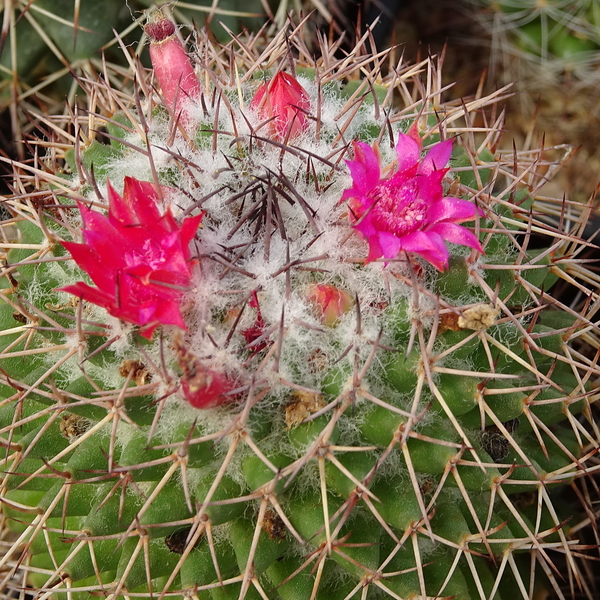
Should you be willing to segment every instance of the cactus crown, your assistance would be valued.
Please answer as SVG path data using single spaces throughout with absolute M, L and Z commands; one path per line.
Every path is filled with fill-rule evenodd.
M 6 257 L 3 271 L 0 435 L 3 441 L 2 516 L 14 540 L 1 559 L 7 585 L 37 587 L 41 596 L 280 598 L 446 597 L 473 598 L 528 597 L 539 587 L 560 591 L 555 557 L 565 557 L 570 581 L 582 582 L 576 520 L 565 491 L 570 484 L 585 504 L 579 481 L 590 470 L 598 442 L 591 412 L 597 341 L 593 321 L 597 278 L 581 259 L 590 244 L 581 237 L 589 207 L 541 196 L 543 184 L 558 165 L 544 161 L 543 154 L 503 152 L 499 146 L 503 118 L 494 107 L 508 91 L 462 101 L 444 101 L 439 62 L 430 57 L 416 65 L 395 64 L 388 52 L 369 56 L 361 43 L 343 60 L 321 39 L 321 59 L 312 60 L 299 25 L 268 40 L 256 35 L 218 46 L 202 31 L 195 32 L 198 91 L 185 98 L 161 94 L 160 83 L 140 68 L 116 86 L 110 78 L 84 82 L 97 110 L 49 122 L 45 156 L 14 166 L 14 196 L 6 203 L 14 217 L 4 223 Z M 377 186 L 397 195 L 408 149 L 397 155 L 398 140 L 414 141 L 415 201 L 426 199 L 429 218 L 419 245 L 403 230 L 392 240 L 375 227 L 382 253 L 373 255 L 373 232 L 364 226 L 380 201 Z M 281 72 L 289 89 L 266 87 L 269 102 L 253 99 L 262 83 Z M 381 183 L 365 188 L 376 159 Z M 546 293 L 558 281 L 569 288 L 558 297 Z

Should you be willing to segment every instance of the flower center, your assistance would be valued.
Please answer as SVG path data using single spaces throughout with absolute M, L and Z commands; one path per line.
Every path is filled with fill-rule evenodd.
M 371 218 L 376 229 L 388 232 L 398 236 L 406 235 L 423 227 L 426 221 L 427 203 L 423 200 L 417 197 L 417 186 L 414 179 L 402 182 L 396 181 L 392 178 L 382 182 L 374 188 L 371 195 L 376 202 L 371 210 Z
M 125 259 L 129 268 L 139 267 L 141 265 L 147 266 L 150 270 L 157 270 L 163 268 L 167 262 L 167 258 L 162 247 L 153 240 L 148 239 L 144 241 L 141 247 L 129 253 L 126 253 Z

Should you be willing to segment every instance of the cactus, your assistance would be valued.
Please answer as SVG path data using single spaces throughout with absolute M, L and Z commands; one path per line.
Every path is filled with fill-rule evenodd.
M 31 119 L 22 113 L 29 111 L 36 113 L 57 113 L 64 109 L 64 99 L 67 95 L 72 102 L 78 90 L 75 74 L 85 77 L 102 68 L 101 50 L 116 43 L 112 29 L 122 31 L 130 22 L 130 14 L 125 5 L 118 0 L 37 0 L 29 1 L 16 0 L 2 4 L 2 30 L 0 42 L 0 107 L 10 109 L 12 133 L 9 139 L 21 142 L 31 130 Z M 26 150 L 20 142 L 14 149 L 22 160 L 26 154 Z M 113 54 L 123 61 L 122 53 Z
M 479 13 L 480 20 L 493 36 L 493 47 L 504 56 L 504 63 L 509 75 L 515 73 L 509 62 L 518 56 L 518 74 L 549 84 L 562 80 L 566 73 L 583 82 L 593 76 L 600 48 L 600 36 L 598 29 L 600 14 L 598 4 L 592 0 L 585 0 L 578 2 L 565 2 L 554 0 L 547 2 L 504 0 L 492 3 L 485 0 L 471 0 L 478 6 L 487 9 Z
M 585 203 L 596 187 L 595 151 L 598 141 L 589 137 L 589 131 L 597 131 L 598 117 L 597 113 L 598 69 L 600 62 L 600 5 L 594 0 L 580 0 L 576 2 L 553 0 L 538 2 L 534 0 L 469 0 L 476 23 L 479 40 L 470 40 L 480 45 L 485 37 L 491 44 L 490 65 L 490 81 L 514 82 L 517 92 L 508 109 L 508 127 L 524 139 L 545 136 L 545 143 L 554 146 L 568 144 L 580 148 L 554 185 L 563 189 L 571 199 Z
M 3 447 L 1 501 L 5 552 L 0 560 L 4 587 L 36 589 L 40 598 L 136 597 L 259 598 L 529 598 L 538 593 L 586 584 L 584 526 L 591 509 L 585 475 L 594 471 L 599 432 L 593 420 L 598 339 L 594 322 L 597 276 L 586 267 L 585 251 L 594 246 L 580 237 L 590 207 L 540 196 L 537 192 L 556 167 L 535 153 L 504 154 L 497 150 L 503 120 L 492 113 L 503 94 L 442 103 L 440 66 L 434 58 L 380 72 L 388 53 L 370 56 L 361 43 L 343 60 L 323 40 L 321 60 L 312 60 L 300 25 L 267 41 L 250 36 L 219 45 L 198 30 L 198 82 L 184 98 L 160 88 L 165 83 L 140 67 L 113 88 L 116 79 L 83 82 L 98 111 L 55 122 L 45 155 L 30 163 L 14 163 L 13 196 L 4 202 L 13 217 L 3 223 L 0 439 Z M 184 49 L 176 44 L 172 52 L 154 52 L 155 68 L 188 73 Z M 171 27 L 160 14 L 149 32 L 153 44 L 169 43 Z

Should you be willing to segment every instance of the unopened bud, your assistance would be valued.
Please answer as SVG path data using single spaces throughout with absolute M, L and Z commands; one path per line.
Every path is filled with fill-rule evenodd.
M 259 87 L 251 103 L 251 108 L 257 111 L 261 119 L 272 119 L 268 125 L 270 134 L 274 139 L 281 140 L 296 137 L 304 131 L 307 125 L 306 112 L 310 107 L 310 100 L 307 92 L 292 75 L 280 71 L 269 81 Z
M 224 374 L 207 367 L 201 360 L 184 346 L 180 339 L 175 339 L 176 351 L 178 363 L 183 373 L 181 379 L 181 389 L 186 400 L 194 407 L 200 409 L 213 408 L 233 399 L 226 394 L 231 391 L 234 386 L 231 380 Z
M 185 106 L 189 101 L 201 97 L 201 87 L 190 60 L 181 42 L 175 35 L 175 24 L 164 16 L 161 11 L 156 11 L 153 15 L 152 20 L 145 25 L 144 29 L 151 41 L 149 48 L 152 65 L 164 99 L 167 105 L 177 116 L 182 118 L 185 126 L 189 125 L 190 118 Z
M 346 292 L 332 285 L 326 284 L 313 284 L 308 293 L 308 298 L 310 302 L 314 304 L 318 311 L 321 321 L 328 326 L 332 326 L 347 312 L 353 307 L 354 302 L 352 297 Z

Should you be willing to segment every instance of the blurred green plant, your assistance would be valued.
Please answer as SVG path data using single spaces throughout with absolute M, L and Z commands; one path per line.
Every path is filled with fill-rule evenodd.
M 576 2 L 563 0 L 494 0 L 471 0 L 483 11 L 478 12 L 480 21 L 492 37 L 493 62 L 502 62 L 511 79 L 524 72 L 547 81 L 555 81 L 567 74 L 583 81 L 593 75 L 600 61 L 600 4 L 595 0 L 580 0 Z

